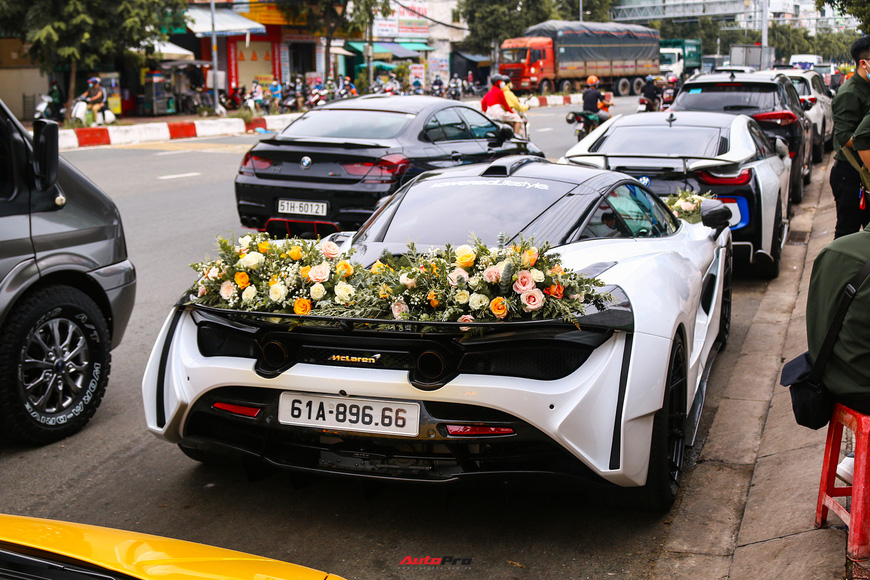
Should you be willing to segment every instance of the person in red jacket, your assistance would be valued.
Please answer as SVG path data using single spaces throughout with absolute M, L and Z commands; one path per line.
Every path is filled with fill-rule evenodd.
M 492 76 L 492 88 L 486 93 L 481 102 L 481 110 L 494 120 L 499 122 L 508 123 L 515 126 L 516 123 L 522 123 L 520 116 L 510 107 L 504 94 L 503 87 L 506 81 L 506 77 L 499 75 Z

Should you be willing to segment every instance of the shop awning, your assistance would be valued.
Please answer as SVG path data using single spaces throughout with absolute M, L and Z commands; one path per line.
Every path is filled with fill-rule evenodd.
M 385 48 L 398 58 L 419 58 L 421 55 L 417 52 L 404 47 L 397 43 L 376 43 Z
M 434 51 L 435 47 L 431 47 L 424 43 L 414 42 L 399 42 L 400 45 L 405 48 L 414 51 L 421 52 Z
M 240 35 L 248 33 L 253 34 L 265 34 L 266 30 L 264 25 L 236 13 L 230 9 L 223 8 L 215 10 L 215 33 L 219 36 L 225 36 Z M 190 20 L 187 25 L 189 30 L 194 33 L 197 38 L 210 37 L 212 28 L 211 19 L 211 10 L 203 8 L 188 7 L 186 13 Z
M 373 43 L 373 49 L 374 51 L 373 58 L 377 59 L 390 58 L 393 53 L 379 43 Z M 345 48 L 350 48 L 364 55 L 365 53 L 364 47 L 367 43 L 359 41 L 345 41 Z
M 490 56 L 484 55 L 478 55 L 457 51 L 456 50 L 456 54 L 466 59 L 479 64 L 488 64 L 490 60 Z
M 193 52 L 183 48 L 170 42 L 157 42 L 147 47 L 148 48 L 153 48 L 155 55 L 159 60 L 166 61 L 190 61 L 194 60 L 195 56 Z M 135 52 L 145 53 L 145 47 Z
M 343 48 L 344 47 L 331 46 L 330 49 L 331 54 L 335 55 L 346 56 L 357 56 L 356 53 L 351 52 Z
M 380 69 L 391 70 L 396 69 L 397 65 L 391 63 L 380 61 L 373 61 L 372 64 L 375 69 Z M 355 66 L 358 71 L 366 68 L 366 63 L 362 63 Z

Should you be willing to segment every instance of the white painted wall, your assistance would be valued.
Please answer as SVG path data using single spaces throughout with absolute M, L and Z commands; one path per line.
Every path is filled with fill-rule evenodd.
M 46 93 L 48 89 L 48 78 L 42 75 L 38 68 L 8 68 L 0 70 L 0 97 L 15 116 L 22 121 L 23 107 L 23 95 L 38 95 Z

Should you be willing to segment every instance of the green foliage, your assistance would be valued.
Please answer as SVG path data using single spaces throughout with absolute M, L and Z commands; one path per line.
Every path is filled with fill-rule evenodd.
M 179 18 L 186 6 L 185 0 L 118 0 L 111 2 L 100 0 L 0 0 L 0 28 L 17 37 L 30 46 L 29 53 L 38 60 L 44 71 L 52 71 L 59 66 L 75 63 L 83 69 L 94 69 L 101 63 L 125 56 L 128 50 L 166 37 L 160 30 L 168 20 Z
M 582 21 L 601 22 L 610 22 L 610 10 L 616 2 L 615 0 L 582 0 L 582 8 L 584 12 Z M 580 0 L 557 0 L 556 5 L 560 19 L 573 21 L 579 19 Z
M 707 17 L 701 17 L 697 22 L 678 22 L 671 20 L 653 21 L 648 25 L 660 31 L 661 38 L 665 39 L 674 38 L 700 38 L 702 41 L 702 54 L 715 54 L 717 49 L 717 41 L 719 37 L 719 32 L 720 24 Z
M 559 11 L 555 0 L 540 0 L 533 2 L 525 2 L 521 0 L 504 0 L 500 2 L 489 0 L 459 0 L 458 11 L 467 24 L 470 33 L 462 44 L 467 50 L 481 54 L 490 54 L 495 46 L 499 45 L 504 39 L 521 36 L 526 27 L 548 20 L 559 17 Z

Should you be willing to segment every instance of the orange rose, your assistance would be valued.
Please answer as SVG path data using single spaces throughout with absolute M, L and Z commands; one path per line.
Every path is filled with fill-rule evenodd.
M 341 260 L 336 266 L 336 271 L 342 278 L 346 278 L 352 275 L 354 271 L 353 267 L 350 263 L 345 260 Z
M 379 294 L 380 298 L 389 298 L 391 294 L 391 290 L 387 284 L 382 284 L 380 290 Z
M 565 273 L 563 269 L 560 265 L 556 264 L 550 271 L 551 273 L 556 274 L 560 274 Z
M 249 276 L 244 272 L 236 272 L 234 278 L 236 285 L 241 289 L 243 289 L 250 285 Z
M 491 311 L 497 318 L 502 319 L 506 317 L 508 309 L 506 300 L 502 297 L 495 297 L 490 303 L 489 307 Z
M 437 300 L 435 292 L 432 290 L 430 290 L 427 297 L 432 308 L 436 308 L 439 306 L 440 302 Z
M 270 247 L 268 242 L 260 242 L 258 245 L 258 251 L 263 254 L 264 254 L 268 251 Z
M 301 247 L 297 246 L 293 246 L 290 250 L 289 253 L 290 258 L 297 261 L 303 259 L 303 252 Z
M 294 303 L 294 313 L 298 315 L 306 315 L 310 313 L 312 305 L 310 300 L 306 298 L 297 298 Z
M 299 274 L 300 272 L 300 277 L 304 280 L 308 280 L 308 276 L 311 269 L 311 266 L 304 266 L 300 269 Z
M 550 286 L 544 290 L 545 293 L 555 298 L 560 299 L 563 297 L 564 287 L 562 284 L 555 283 Z
M 532 248 L 523 252 L 522 257 L 522 262 L 523 266 L 534 266 L 538 258 L 538 252 L 536 248 L 532 246 Z
M 273 286 L 278 283 L 278 279 L 277 276 L 272 276 L 269 281 L 268 284 L 270 287 Z

